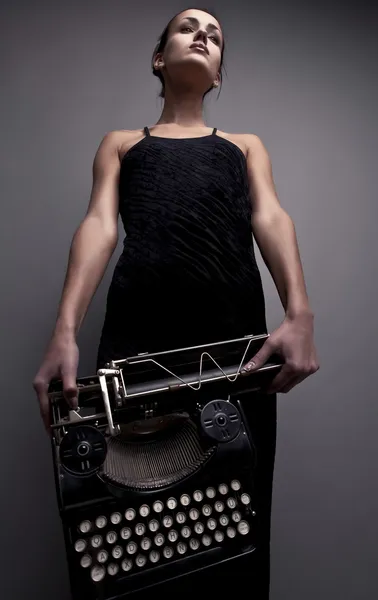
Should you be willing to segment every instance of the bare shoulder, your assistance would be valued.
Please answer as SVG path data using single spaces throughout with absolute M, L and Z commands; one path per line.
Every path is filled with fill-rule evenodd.
M 252 155 L 252 153 L 258 153 L 265 150 L 264 146 L 261 139 L 256 134 L 248 133 L 230 133 L 218 130 L 217 134 L 238 146 L 242 151 L 246 158 Z
M 137 129 L 133 130 L 120 130 L 116 131 L 118 142 L 118 148 L 119 160 L 121 161 L 127 152 L 137 143 L 145 137 L 144 130 L 142 129 Z

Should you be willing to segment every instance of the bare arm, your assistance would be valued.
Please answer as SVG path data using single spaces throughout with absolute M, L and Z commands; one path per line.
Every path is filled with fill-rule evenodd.
M 91 301 L 100 282 L 116 246 L 118 238 L 118 186 L 120 165 L 118 149 L 118 132 L 110 132 L 104 136 L 96 153 L 93 163 L 93 184 L 87 213 L 74 235 L 70 250 L 67 270 L 55 328 L 41 366 L 33 382 L 40 406 L 41 415 L 48 431 L 49 429 L 49 407 L 48 390 L 51 380 L 57 378 L 62 379 L 65 397 L 74 409 L 77 405 L 77 386 L 76 382 L 79 353 L 76 341 L 76 337 Z
M 101 281 L 107 266 L 117 244 L 118 238 L 118 183 L 120 163 L 119 159 L 116 132 L 111 132 L 104 137 L 97 151 L 93 164 L 93 185 L 87 214 L 78 228 L 73 238 L 70 250 L 68 267 L 58 314 L 56 329 L 76 335 L 79 330 L 90 303 Z

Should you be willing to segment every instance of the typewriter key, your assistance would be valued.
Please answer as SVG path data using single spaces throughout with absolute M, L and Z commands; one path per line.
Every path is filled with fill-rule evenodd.
M 163 523 L 164 527 L 168 528 L 172 526 L 174 521 L 172 517 L 168 515 L 169 516 L 164 516 L 163 521 Z
M 222 495 L 226 495 L 228 492 L 228 486 L 225 484 L 220 484 L 218 488 L 219 493 Z
M 141 568 L 142 567 L 147 563 L 147 558 L 143 555 L 138 555 L 135 560 L 136 565 Z
M 102 545 L 102 541 L 103 541 L 101 536 L 99 535 L 95 535 L 91 540 L 92 547 L 97 548 L 98 548 Z
M 179 524 L 183 524 L 186 520 L 186 516 L 185 513 L 181 512 L 178 512 L 176 516 L 176 520 Z
M 84 551 L 87 545 L 85 541 L 85 540 L 80 539 L 75 542 L 75 548 L 76 552 L 80 553 Z
M 85 520 L 79 525 L 79 529 L 81 532 L 82 533 L 87 533 L 91 530 L 92 526 L 90 521 L 89 520 Z
M 236 491 L 240 490 L 241 486 L 240 482 L 238 480 L 234 480 L 232 481 L 231 482 L 231 488 L 235 491 Z
M 214 539 L 219 543 L 221 543 L 224 539 L 224 533 L 220 531 L 216 531 L 214 534 Z
M 95 522 L 97 528 L 101 529 L 105 527 L 107 523 L 107 521 L 106 517 L 102 516 L 101 516 L 97 518 Z
M 191 531 L 189 527 L 188 526 L 184 526 L 181 530 L 181 533 L 182 537 L 187 538 L 189 538 L 191 534 Z
M 107 561 L 108 557 L 108 552 L 104 550 L 101 550 L 97 555 L 97 561 L 100 563 L 104 563 Z
M 234 538 L 236 535 L 236 530 L 232 527 L 228 527 L 226 531 L 227 536 L 230 538 Z
M 118 545 L 114 547 L 112 551 L 112 555 L 115 559 L 119 559 L 123 554 L 123 548 L 120 546 Z
M 150 530 L 150 531 L 155 532 L 159 529 L 159 522 L 155 519 L 154 519 L 149 522 L 148 526 Z
M 139 536 L 144 535 L 146 528 L 144 524 L 140 523 L 138 523 L 135 528 L 135 534 Z
M 244 492 L 241 496 L 241 501 L 244 505 L 248 505 L 249 504 L 251 500 L 249 495 L 245 493 Z
M 204 546 L 210 546 L 212 541 L 210 536 L 205 534 L 202 538 L 202 542 Z
M 143 538 L 140 543 L 141 548 L 146 551 L 150 549 L 151 545 L 151 540 L 148 538 Z
M 202 512 L 204 516 L 210 516 L 212 512 L 212 507 L 209 505 L 204 505 L 202 508 Z
M 141 506 L 139 510 L 139 514 L 143 517 L 147 517 L 149 515 L 150 511 L 150 509 L 148 505 L 145 504 Z
M 239 522 L 237 527 L 238 531 L 241 535 L 245 535 L 248 534 L 250 528 L 248 523 L 244 520 Z
M 236 498 L 231 497 L 227 499 L 227 505 L 230 509 L 234 509 L 236 507 L 237 503 L 235 499 Z
M 177 552 L 182 555 L 186 553 L 187 549 L 187 545 L 183 542 L 179 542 L 177 545 Z
M 106 540 L 108 544 L 113 544 L 116 542 L 117 538 L 117 536 L 116 532 L 112 531 L 109 531 L 106 536 Z
M 104 578 L 105 574 L 105 569 L 104 567 L 99 565 L 95 565 L 92 569 L 91 572 L 91 576 L 92 580 L 96 582 L 96 583 L 100 581 Z
M 80 564 L 83 568 L 88 568 L 92 563 L 92 559 L 90 555 L 89 554 L 85 554 L 81 559 Z
M 153 510 L 158 513 L 162 512 L 164 508 L 164 506 L 162 502 L 160 501 L 155 501 L 153 505 Z
M 217 525 L 217 523 L 215 519 L 214 518 L 210 518 L 209 520 L 208 518 L 207 525 L 208 529 L 213 530 L 215 530 Z
M 107 568 L 107 571 L 109 575 L 113 576 L 117 574 L 119 570 L 119 566 L 115 563 L 110 563 Z
M 167 536 L 169 541 L 172 543 L 178 540 L 178 535 L 177 531 L 173 530 L 170 530 Z
M 113 524 L 115 525 L 120 523 L 122 519 L 122 517 L 121 513 L 117 512 L 111 515 L 110 519 L 112 523 Z
M 131 559 L 124 559 L 121 564 L 122 569 L 127 572 L 128 570 L 129 572 L 132 568 L 133 564 Z
M 123 540 L 126 540 L 130 538 L 132 534 L 132 532 L 130 528 L 129 527 L 125 527 L 121 530 L 120 534 Z
M 134 519 L 136 516 L 136 512 L 134 509 L 130 508 L 125 511 L 125 516 L 126 520 L 130 521 Z
M 189 505 L 191 500 L 189 495 L 187 494 L 183 494 L 180 499 L 180 501 L 183 506 L 187 506 Z
M 159 561 L 160 557 L 160 553 L 156 550 L 152 550 L 149 555 L 149 558 L 152 563 L 156 563 Z
M 227 526 L 229 522 L 229 520 L 228 516 L 223 514 L 223 515 L 220 516 L 219 521 L 222 526 Z
M 241 513 L 237 511 L 234 511 L 232 514 L 232 519 L 235 523 L 239 523 L 241 520 Z
M 197 522 L 194 526 L 194 528 L 195 532 L 199 535 L 203 533 L 205 528 L 203 524 L 201 522 Z
M 170 547 L 165 547 L 163 550 L 163 554 L 165 558 L 169 559 L 173 556 L 174 552 L 172 548 Z
M 135 554 L 135 553 L 137 550 L 137 544 L 134 542 L 132 541 L 128 543 L 126 547 L 126 550 L 128 554 Z
M 193 493 L 193 497 L 196 502 L 200 502 L 202 501 L 204 496 L 203 495 L 202 491 L 198 490 L 197 490 Z
M 216 511 L 217 512 L 223 512 L 224 508 L 224 503 L 221 501 L 216 501 L 214 507 Z
M 175 498 L 172 497 L 167 500 L 167 506 L 170 510 L 174 510 L 177 506 L 177 502 Z
M 198 539 L 193 538 L 189 540 L 189 545 L 192 550 L 196 550 L 200 547 L 200 543 Z
M 191 510 L 190 508 L 189 515 L 190 519 L 195 520 L 197 520 L 199 518 L 199 514 L 200 514 L 198 510 L 194 508 L 192 508 Z
M 206 495 L 209 499 L 213 499 L 215 497 L 216 493 L 216 492 L 215 488 L 211 487 L 208 487 L 206 490 Z
M 154 539 L 154 542 L 156 546 L 161 546 L 163 545 L 165 540 L 163 535 L 160 533 L 156 535 Z

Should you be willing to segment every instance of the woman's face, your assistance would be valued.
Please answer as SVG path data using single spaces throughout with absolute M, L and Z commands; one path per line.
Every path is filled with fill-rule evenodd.
M 209 88 L 214 81 L 220 81 L 219 74 L 223 38 L 220 25 L 216 19 L 207 13 L 199 10 L 187 10 L 179 14 L 171 24 L 168 39 L 163 53 L 158 55 L 163 61 L 163 66 L 171 79 L 177 78 L 181 81 L 189 83 L 194 81 L 200 85 Z M 202 46 L 203 49 L 194 47 L 193 44 Z M 166 74 L 163 69 L 163 71 L 166 79 Z

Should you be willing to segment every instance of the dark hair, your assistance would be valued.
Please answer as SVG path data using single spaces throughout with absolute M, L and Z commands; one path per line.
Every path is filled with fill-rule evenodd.
M 165 98 L 165 85 L 164 78 L 161 73 L 161 71 L 154 68 L 154 61 L 157 53 L 163 52 L 167 42 L 169 34 L 169 30 L 171 25 L 175 18 L 183 12 L 187 10 L 193 9 L 193 7 L 189 7 L 191 8 L 184 9 L 172 17 L 172 18 L 167 25 L 158 39 L 158 42 L 153 52 L 151 64 L 152 70 L 153 75 L 157 76 L 161 82 L 162 88 L 158 97 Z M 222 74 L 222 69 L 226 70 L 225 69 L 223 64 L 224 60 L 224 52 L 225 48 L 224 35 L 223 36 L 223 43 L 221 51 L 220 74 L 220 78 L 221 82 L 219 90 L 218 97 L 220 93 L 223 79 Z M 200 10 L 207 13 L 212 16 L 220 22 L 214 11 L 204 8 L 197 8 L 193 10 Z M 214 88 L 212 86 L 204 93 L 203 98 Z

